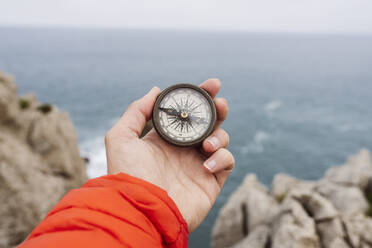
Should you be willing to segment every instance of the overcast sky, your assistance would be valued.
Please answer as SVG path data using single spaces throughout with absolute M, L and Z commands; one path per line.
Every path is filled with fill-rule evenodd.
M 5 26 L 62 26 L 85 27 L 111 27 L 152 28 L 199 29 L 236 30 L 286 32 L 321 32 L 344 33 L 372 33 L 372 0 L 129 0 L 0 0 L 0 25 Z

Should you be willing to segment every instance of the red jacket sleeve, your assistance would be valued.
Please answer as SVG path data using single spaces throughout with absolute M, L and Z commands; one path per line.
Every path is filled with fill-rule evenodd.
M 45 218 L 33 231 L 27 239 L 21 244 L 19 248 L 68 247 L 74 248 L 88 247 L 92 248 L 99 247 L 145 247 L 169 247 L 174 248 L 187 247 L 188 233 L 187 225 L 175 204 L 169 197 L 165 191 L 154 185 L 140 179 L 132 177 L 126 174 L 121 173 L 116 175 L 110 175 L 90 180 L 78 189 L 72 190 L 51 210 Z

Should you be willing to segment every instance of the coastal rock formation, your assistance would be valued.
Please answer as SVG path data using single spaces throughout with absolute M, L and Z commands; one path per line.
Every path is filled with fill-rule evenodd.
M 0 247 L 12 247 L 23 241 L 32 230 L 65 193 L 71 189 L 80 186 L 87 179 L 84 159 L 80 158 L 75 130 L 67 114 L 59 110 L 54 106 L 46 104 L 40 104 L 34 95 L 27 95 L 21 98 L 17 94 L 17 89 L 12 77 L 0 72 L 0 200 L 1 204 L 0 213 Z
M 221 209 L 212 234 L 212 248 L 292 248 L 372 248 L 372 163 L 370 153 L 366 150 L 361 150 L 359 154 L 353 156 L 342 166 L 330 168 L 325 174 L 324 178 L 317 181 L 305 181 L 283 174 L 275 175 L 270 191 L 258 181 L 255 175 L 251 174 L 247 175 L 240 187 L 234 192 L 225 206 Z

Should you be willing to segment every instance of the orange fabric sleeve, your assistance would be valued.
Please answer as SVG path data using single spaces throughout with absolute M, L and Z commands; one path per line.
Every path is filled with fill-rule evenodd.
M 37 226 L 26 240 L 21 244 L 19 248 L 36 248 L 51 247 L 55 248 L 66 247 L 76 248 L 87 247 L 93 248 L 100 247 L 145 247 L 168 247 L 172 248 L 187 247 L 189 235 L 187 225 L 177 207 L 164 190 L 143 180 L 121 173 L 116 175 L 109 175 L 87 181 L 81 188 L 72 190 L 50 211 L 42 222 Z

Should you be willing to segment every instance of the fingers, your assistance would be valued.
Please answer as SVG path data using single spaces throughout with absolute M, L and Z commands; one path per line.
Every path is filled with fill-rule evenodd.
M 220 148 L 225 148 L 228 146 L 229 142 L 229 137 L 228 133 L 224 130 L 220 128 L 217 128 L 208 138 L 204 140 L 202 145 L 205 152 L 210 153 L 212 153 L 216 151 Z
M 216 107 L 217 113 L 217 127 L 215 131 L 203 142 L 203 148 L 205 152 L 210 153 L 214 153 L 205 161 L 204 165 L 208 171 L 214 174 L 219 185 L 222 187 L 227 178 L 231 172 L 235 164 L 234 156 L 226 149 L 229 143 L 229 136 L 225 130 L 218 128 L 223 122 L 226 118 L 228 113 L 228 105 L 226 99 L 222 98 L 215 98 L 214 101 Z M 209 79 L 199 86 L 206 90 L 211 96 L 213 99 L 217 94 L 221 87 L 219 79 Z
M 235 161 L 233 156 L 230 151 L 224 148 L 221 148 L 218 150 L 204 162 L 204 166 L 212 173 L 216 173 L 223 170 L 232 170 L 235 164 Z
M 227 102 L 225 98 L 217 98 L 214 100 L 217 112 L 217 127 L 221 125 L 226 118 L 228 113 L 228 106 Z
M 157 97 L 162 91 L 157 87 L 153 87 L 144 97 L 136 101 L 131 104 L 118 122 L 113 129 L 120 131 L 120 134 L 125 136 L 129 138 L 138 138 L 145 126 L 147 121 L 151 119 L 153 107 Z
M 205 167 L 209 172 L 214 174 L 217 181 L 217 182 L 221 188 L 232 171 L 235 165 L 235 160 L 231 152 L 224 148 L 221 148 L 218 150 L 210 157 L 203 163 Z
M 216 96 L 220 89 L 221 85 L 220 80 L 218 79 L 208 79 L 200 85 L 200 87 L 207 91 L 211 96 L 213 99 Z

